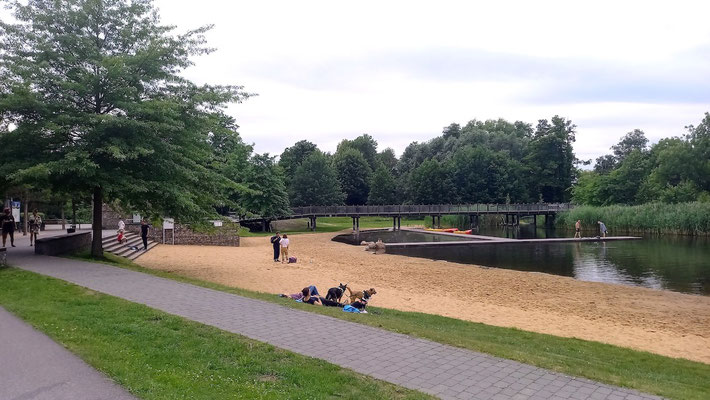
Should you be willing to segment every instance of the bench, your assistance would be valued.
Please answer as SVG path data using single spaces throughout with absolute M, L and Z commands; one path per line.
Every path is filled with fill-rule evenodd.
M 83 232 L 79 233 L 74 233 L 38 239 L 35 242 L 34 254 L 41 255 L 52 256 L 70 253 L 82 250 L 89 249 L 91 245 L 91 232 Z

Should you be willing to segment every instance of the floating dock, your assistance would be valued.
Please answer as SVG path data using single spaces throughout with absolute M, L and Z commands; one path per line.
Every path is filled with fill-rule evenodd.
M 419 230 L 421 229 L 409 229 L 401 228 L 405 230 L 412 232 L 424 233 L 447 236 L 472 240 L 463 240 L 436 242 L 416 242 L 394 243 L 386 243 L 386 248 L 434 247 L 449 246 L 470 246 L 487 245 L 510 244 L 527 244 L 550 243 L 568 243 L 591 242 L 602 242 L 619 241 L 638 240 L 642 239 L 641 237 L 629 236 L 588 237 L 578 238 L 556 238 L 534 239 L 515 239 L 478 235 L 458 234 L 442 232 Z

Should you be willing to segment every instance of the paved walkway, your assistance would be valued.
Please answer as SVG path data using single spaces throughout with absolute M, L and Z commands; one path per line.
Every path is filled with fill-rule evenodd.
M 133 400 L 136 399 L 103 375 L 89 366 L 76 356 L 4 309 L 0 306 L 0 399 L 15 400 L 76 400 L 80 399 L 105 400 Z
M 10 252 L 9 262 L 24 269 L 50 276 L 209 325 L 298 353 L 318 358 L 382 380 L 435 395 L 445 399 L 528 399 L 545 400 L 577 399 L 638 400 L 659 398 L 637 392 L 564 375 L 527 365 L 359 324 L 311 313 L 291 309 L 271 303 L 247 298 L 111 266 L 58 258 L 28 255 L 27 250 Z M 362 318 L 378 318 L 374 315 L 363 315 Z

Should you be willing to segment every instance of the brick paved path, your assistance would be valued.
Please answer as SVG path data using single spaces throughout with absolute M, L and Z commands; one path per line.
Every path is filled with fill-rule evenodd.
M 78 357 L 50 339 L 4 309 L 0 306 L 0 399 L 25 400 L 76 400 L 81 399 L 104 400 L 137 400 L 122 388 L 88 365 Z
M 543 400 L 578 399 L 637 400 L 659 398 L 637 392 L 564 375 L 527 365 L 359 324 L 311 313 L 291 309 L 271 303 L 247 298 L 106 265 L 50 257 L 23 256 L 15 252 L 8 260 L 15 266 L 57 278 L 222 329 L 298 353 L 318 358 L 391 383 L 418 390 L 446 399 L 530 399 Z M 373 314 L 361 318 L 377 318 Z

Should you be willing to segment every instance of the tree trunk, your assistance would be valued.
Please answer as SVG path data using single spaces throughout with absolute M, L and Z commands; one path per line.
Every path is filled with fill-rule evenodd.
M 27 193 L 25 193 L 24 203 L 24 207 L 23 228 L 23 236 L 28 234 L 28 217 L 29 216 L 28 209 L 28 197 Z
M 72 216 L 73 226 L 75 229 L 79 229 L 76 226 L 76 207 L 75 200 L 72 198 L 71 202 L 72 206 Z
M 92 240 L 91 255 L 94 257 L 103 257 L 102 240 L 102 215 L 103 195 L 101 187 L 95 187 L 93 195 L 93 210 L 92 233 Z
M 60 211 L 61 222 L 62 228 L 60 229 L 64 230 L 66 229 L 65 224 L 65 217 L 64 208 L 64 204 L 61 204 L 61 213 Z

